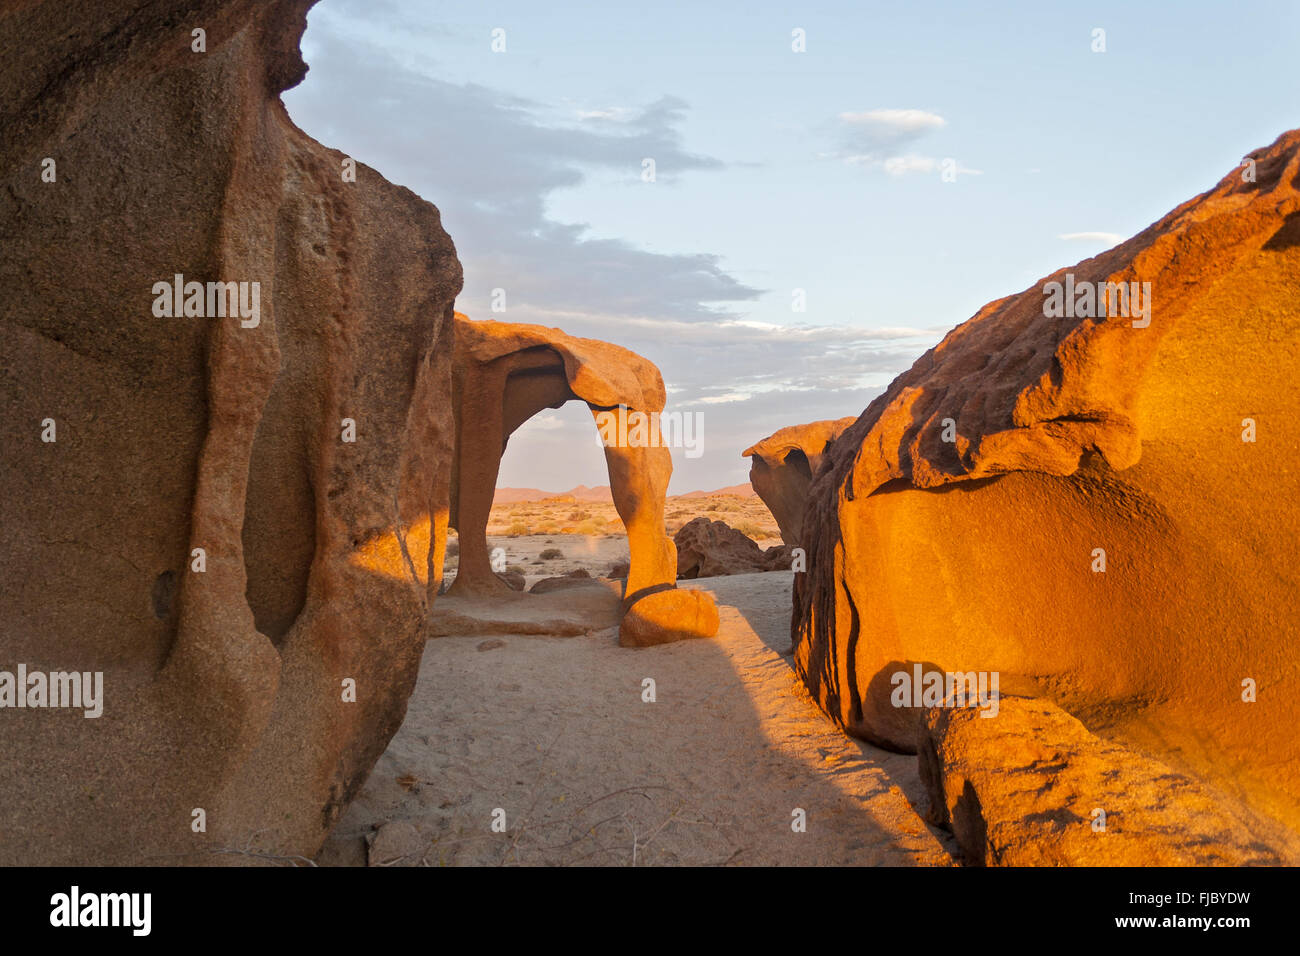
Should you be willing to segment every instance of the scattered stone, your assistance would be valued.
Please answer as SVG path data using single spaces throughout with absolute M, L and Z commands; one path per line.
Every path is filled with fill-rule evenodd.
M 580 586 L 597 584 L 586 570 L 580 568 L 569 572 L 564 575 L 545 578 L 536 582 L 530 589 L 530 593 L 538 594 Z

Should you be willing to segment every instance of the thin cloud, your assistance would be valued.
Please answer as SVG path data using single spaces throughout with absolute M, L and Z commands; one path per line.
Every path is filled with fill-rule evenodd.
M 878 109 L 862 112 L 844 112 L 839 115 L 840 120 L 848 126 L 861 131 L 864 136 L 878 142 L 896 140 L 913 139 L 927 132 L 946 126 L 946 121 L 942 116 L 928 111 L 915 109 Z
M 1092 231 L 1059 234 L 1059 240 L 1073 241 L 1105 242 L 1109 246 L 1114 246 L 1125 239 L 1124 235 L 1108 232 Z
M 914 173 L 933 174 L 948 168 L 955 175 L 982 175 L 982 171 L 970 168 L 952 158 L 940 158 L 914 152 L 910 147 L 926 136 L 947 126 L 947 120 L 937 113 L 919 109 L 875 109 L 858 112 L 843 112 L 838 115 L 837 135 L 840 143 L 838 150 L 820 154 L 824 158 L 838 158 L 846 164 L 880 170 L 894 178 Z
M 675 177 L 725 168 L 723 161 L 686 150 L 680 130 L 689 105 L 667 95 L 637 109 L 606 110 L 609 116 L 567 124 L 547 121 L 555 107 L 478 85 L 451 83 L 404 66 L 380 48 L 348 39 L 347 17 L 335 12 L 324 31 L 309 27 L 311 70 L 306 81 L 284 97 L 295 119 L 306 129 L 437 205 L 464 266 L 466 282 L 458 304 L 475 317 L 489 318 L 494 289 L 504 289 L 510 319 L 518 307 L 562 311 L 578 302 L 609 317 L 649 314 L 679 320 L 702 320 L 730 314 L 724 304 L 754 300 L 762 293 L 730 276 L 718 255 L 706 252 L 669 254 L 646 251 L 627 239 L 592 239 L 585 223 L 562 223 L 547 216 L 547 200 L 554 191 L 582 186 L 590 171 L 620 174 L 638 188 L 671 189 Z M 656 183 L 639 181 L 645 156 L 656 161 Z

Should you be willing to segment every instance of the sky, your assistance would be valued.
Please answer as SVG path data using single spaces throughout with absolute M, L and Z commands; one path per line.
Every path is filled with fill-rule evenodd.
M 787 425 L 859 414 L 891 380 L 978 308 L 1129 237 L 1219 180 L 1249 152 L 1300 124 L 1300 2 L 1164 3 L 629 2 L 459 3 L 413 0 L 323 0 L 312 10 L 301 48 L 311 71 L 283 100 L 299 127 L 437 205 L 464 267 L 465 285 L 456 307 L 473 318 L 534 323 L 626 346 L 658 364 L 668 390 L 668 407 L 702 423 L 699 447 L 674 449 L 673 494 L 747 482 L 743 448 Z M 535 416 L 510 438 L 497 486 L 550 490 L 607 483 L 603 454 L 588 410 L 573 402 Z

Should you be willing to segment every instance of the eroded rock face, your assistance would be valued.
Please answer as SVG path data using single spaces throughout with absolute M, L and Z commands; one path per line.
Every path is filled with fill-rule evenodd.
M 256 853 L 311 856 L 398 727 L 416 677 L 431 589 L 429 535 L 407 539 L 410 527 L 431 522 L 445 529 L 454 425 L 451 414 L 452 304 L 461 284 L 461 267 L 435 208 L 358 163 L 354 182 L 344 181 L 342 155 L 313 141 L 290 122 L 278 95 L 306 74 L 297 48 L 311 0 L 84 5 L 40 1 L 7 5 L 0 18 L 3 71 L 0 213 L 0 386 L 4 455 L 0 469 L 3 667 L 103 673 L 103 716 L 90 720 L 69 709 L 0 710 L 0 863 L 256 862 Z M 187 281 L 243 283 L 256 315 L 160 317 L 157 297 L 179 274 Z M 401 562 L 370 561 L 369 547 L 389 539 Z M 194 29 L 205 30 L 205 52 L 192 50 Z
M 751 457 L 750 483 L 777 521 L 784 542 L 789 548 L 801 547 L 803 513 L 808 501 L 808 492 L 814 478 L 834 440 L 856 420 L 853 416 L 783 428 L 742 452 L 742 457 Z
M 1228 866 L 1293 864 L 1297 860 L 1295 840 L 1241 807 L 1236 800 L 1129 748 L 1095 737 L 1077 720 L 1046 700 L 1003 696 L 996 717 L 984 718 L 976 708 L 932 709 L 925 713 L 919 753 L 921 776 L 930 797 L 930 822 L 952 830 L 969 864 L 1013 866 Z
M 673 539 L 677 552 L 678 578 L 685 579 L 757 572 L 790 568 L 789 548 L 775 547 L 764 550 L 751 538 L 721 521 L 701 516 L 693 519 L 678 530 Z
M 501 591 L 501 581 L 492 571 L 486 533 L 500 461 L 510 435 L 537 412 L 575 400 L 585 401 L 599 425 L 605 413 L 649 416 L 661 413 L 666 397 L 659 369 L 639 355 L 611 343 L 569 336 L 559 330 L 532 325 L 473 320 L 456 313 L 455 412 L 458 425 L 451 516 L 461 544 L 457 577 L 447 594 L 482 597 Z M 630 566 L 623 597 L 624 612 L 652 593 L 672 588 L 676 579 L 676 550 L 664 532 L 665 496 L 672 468 L 670 452 L 663 444 L 622 439 L 636 437 L 627 427 L 602 431 L 612 497 L 629 536 Z M 641 616 L 641 638 L 652 621 L 666 628 L 654 643 L 716 633 L 716 619 L 711 633 L 690 632 L 703 619 L 692 612 L 690 620 L 666 621 L 662 613 Z
M 1043 281 L 1149 283 L 1149 316 L 1048 317 L 1044 283 L 986 306 L 898 378 L 836 441 L 812 489 L 804 523 L 809 573 L 796 576 L 794 628 L 797 667 L 818 702 L 850 732 L 910 752 L 923 745 L 917 721 L 899 719 L 889 702 L 891 667 L 928 661 L 941 670 L 1001 672 L 1004 688 L 1052 701 L 1100 735 L 1150 755 L 1293 828 L 1300 828 L 1300 743 L 1294 596 L 1300 589 L 1294 550 L 1300 526 L 1295 477 L 1300 425 L 1294 411 L 1300 344 L 1300 130 L 1250 155 L 1252 178 L 1241 168 L 1127 242 Z

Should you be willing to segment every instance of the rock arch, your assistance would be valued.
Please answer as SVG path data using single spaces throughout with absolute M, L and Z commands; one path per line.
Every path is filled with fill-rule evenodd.
M 535 325 L 472 320 L 457 312 L 453 390 L 457 440 L 450 503 L 450 523 L 460 534 L 459 570 L 448 594 L 485 595 L 509 590 L 492 570 L 486 530 L 502 455 L 512 432 L 538 412 L 574 400 L 585 402 L 594 416 L 617 409 L 656 415 L 664 408 L 665 392 L 660 372 L 651 362 L 629 350 L 602 341 L 572 337 L 559 330 Z M 611 491 L 618 514 L 626 527 L 631 561 L 622 604 L 625 614 L 651 595 L 676 588 L 676 548 L 665 533 L 664 507 L 672 465 L 668 447 L 605 443 L 605 454 Z M 658 598 L 638 607 L 622 643 L 655 643 L 716 633 L 717 615 L 711 599 L 698 592 L 683 592 L 680 597 Z

